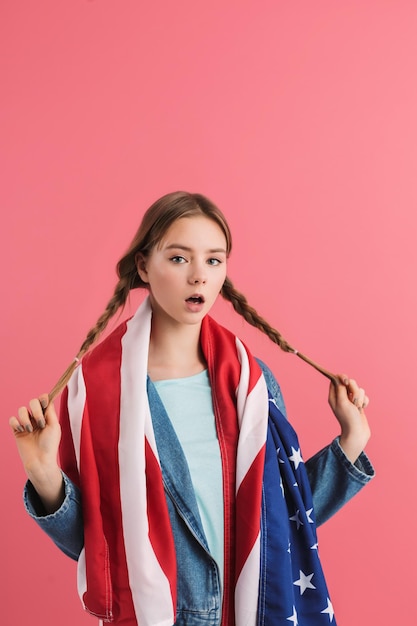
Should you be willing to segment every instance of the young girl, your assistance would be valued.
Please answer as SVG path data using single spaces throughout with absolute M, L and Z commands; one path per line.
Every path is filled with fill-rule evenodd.
M 296 435 L 286 419 L 280 388 L 268 368 L 254 357 L 241 341 L 207 315 L 220 292 L 249 323 L 257 327 L 287 352 L 296 352 L 247 302 L 227 278 L 227 262 L 231 249 L 231 235 L 224 217 L 214 204 L 199 194 L 176 192 L 162 197 L 149 208 L 130 247 L 117 266 L 119 281 L 107 308 L 85 340 L 76 358 L 51 393 L 33 400 L 9 420 L 28 479 L 24 500 L 29 513 L 67 555 L 78 560 L 78 588 L 84 608 L 103 621 L 130 626 L 238 626 L 323 625 L 336 622 L 317 552 L 316 525 L 324 522 L 369 481 L 374 471 L 363 450 L 370 434 L 364 411 L 369 399 L 353 379 L 324 372 L 330 379 L 329 403 L 341 426 L 341 436 L 304 464 Z M 90 351 L 111 317 L 124 305 L 131 289 L 144 287 L 149 294 L 135 314 Z M 64 388 L 59 423 L 52 400 Z

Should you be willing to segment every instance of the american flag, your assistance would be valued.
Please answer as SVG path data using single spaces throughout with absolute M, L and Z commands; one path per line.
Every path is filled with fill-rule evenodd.
M 62 468 L 82 489 L 85 545 L 78 564 L 78 589 L 84 608 L 104 621 L 121 621 L 128 626 L 172 626 L 176 622 L 176 555 L 162 481 L 160 463 L 146 390 L 148 350 L 151 327 L 151 308 L 147 298 L 132 318 L 122 324 L 87 356 L 76 370 L 63 397 L 61 412 L 62 438 L 60 451 Z M 296 434 L 270 397 L 260 367 L 242 342 L 207 315 L 202 324 L 201 343 L 208 366 L 223 469 L 225 551 L 222 626 L 323 626 L 336 623 L 318 556 L 312 499 Z
M 334 612 L 327 588 L 319 556 L 312 498 L 309 484 L 296 433 L 270 397 L 269 402 L 269 421 L 264 474 L 264 492 L 262 508 L 262 533 L 265 545 L 261 558 L 260 614 L 258 624 L 268 626 L 305 626 L 336 626 Z

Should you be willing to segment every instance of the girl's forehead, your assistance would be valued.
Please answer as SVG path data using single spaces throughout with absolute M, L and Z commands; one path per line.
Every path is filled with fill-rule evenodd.
M 164 247 L 173 243 L 183 243 L 186 239 L 190 243 L 204 243 L 210 245 L 213 243 L 226 249 L 226 237 L 220 225 L 212 219 L 203 215 L 199 216 L 182 217 L 173 222 L 161 238 L 158 247 Z

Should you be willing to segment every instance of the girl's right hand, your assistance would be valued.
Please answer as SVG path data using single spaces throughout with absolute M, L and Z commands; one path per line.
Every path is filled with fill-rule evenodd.
M 53 403 L 49 403 L 48 395 L 43 395 L 29 402 L 29 410 L 26 406 L 19 408 L 17 415 L 10 418 L 9 424 L 14 435 L 19 454 L 24 468 L 27 475 L 44 504 L 47 512 L 52 512 L 59 507 L 63 499 L 63 483 L 62 474 L 57 461 L 59 444 L 61 435 L 61 427 Z

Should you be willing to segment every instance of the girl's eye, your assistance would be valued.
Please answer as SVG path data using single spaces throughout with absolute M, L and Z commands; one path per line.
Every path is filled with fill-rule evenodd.
M 170 260 L 175 263 L 178 264 L 186 262 L 185 258 L 179 255 L 178 255 L 171 257 L 171 259 Z
M 209 258 L 207 262 L 208 264 L 213 266 L 218 265 L 222 262 L 220 259 L 214 258 Z

